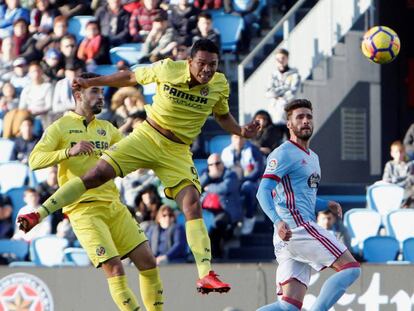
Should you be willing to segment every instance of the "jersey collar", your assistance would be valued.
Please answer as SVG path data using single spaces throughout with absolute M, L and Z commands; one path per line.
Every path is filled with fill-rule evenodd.
M 85 120 L 85 117 L 78 114 L 72 111 L 68 111 L 70 112 L 65 113 L 69 116 L 75 119 L 80 120 Z M 95 115 L 94 118 L 90 121 L 92 122 L 96 119 Z
M 302 146 L 291 140 L 288 140 L 288 141 L 303 151 L 307 154 L 310 155 L 310 150 L 308 149 L 303 148 Z

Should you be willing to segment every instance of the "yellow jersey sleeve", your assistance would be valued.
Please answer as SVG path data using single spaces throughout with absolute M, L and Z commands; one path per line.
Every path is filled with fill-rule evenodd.
M 46 129 L 40 141 L 36 145 L 32 151 L 29 157 L 29 165 L 32 170 L 35 170 L 55 165 L 59 163 L 63 160 L 68 159 L 69 155 L 68 154 L 69 148 L 64 148 L 60 149 L 61 133 L 58 124 L 54 123 Z
M 229 113 L 229 107 L 228 102 L 230 90 L 228 82 L 226 79 L 223 79 L 222 84 L 223 85 L 222 89 L 219 94 L 219 99 L 212 109 L 213 113 L 217 115 L 223 115 Z

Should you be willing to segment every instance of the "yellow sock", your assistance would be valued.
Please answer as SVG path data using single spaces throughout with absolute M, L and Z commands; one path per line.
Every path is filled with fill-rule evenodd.
M 74 202 L 87 190 L 84 185 L 83 181 L 78 177 L 77 177 L 70 180 L 57 190 L 52 196 L 47 199 L 37 211 L 40 215 L 42 219 L 60 209 L 67 205 L 68 205 Z
M 118 307 L 122 311 L 136 311 L 140 310 L 140 307 L 135 296 L 128 286 L 126 275 L 118 276 L 112 277 L 107 279 L 111 295 L 113 300 Z
M 145 307 L 147 311 L 163 311 L 163 287 L 158 268 L 154 268 L 148 270 L 140 271 L 140 275 L 139 279 L 141 296 Z
M 194 256 L 198 270 L 199 278 L 201 278 L 208 274 L 211 269 L 211 246 L 210 239 L 206 227 L 202 218 L 200 219 L 190 220 L 186 222 L 186 235 L 188 244 Z

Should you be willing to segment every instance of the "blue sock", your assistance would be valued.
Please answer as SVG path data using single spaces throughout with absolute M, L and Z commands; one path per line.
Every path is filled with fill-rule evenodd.
M 277 302 L 261 307 L 255 311 L 298 311 L 301 309 L 299 309 L 295 306 L 285 301 L 277 301 Z
M 340 298 L 345 292 L 348 287 L 360 276 L 361 270 L 358 266 L 354 268 L 350 268 L 340 271 L 336 273 L 326 280 L 322 287 L 319 295 L 315 302 L 309 311 L 328 311 Z

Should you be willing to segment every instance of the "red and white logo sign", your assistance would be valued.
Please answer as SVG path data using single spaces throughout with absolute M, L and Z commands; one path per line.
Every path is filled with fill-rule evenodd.
M 0 280 L 0 311 L 7 311 L 18 310 L 25 311 L 53 311 L 54 309 L 53 299 L 50 291 L 46 284 L 37 277 L 26 273 L 14 273 L 16 274 L 11 274 L 5 277 Z

